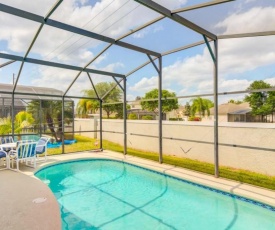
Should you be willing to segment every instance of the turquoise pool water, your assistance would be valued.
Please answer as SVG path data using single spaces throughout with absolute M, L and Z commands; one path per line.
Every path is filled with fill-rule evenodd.
M 115 229 L 124 230 L 139 229 L 143 230 L 168 229 L 186 229 L 190 230 L 211 229 L 229 229 L 270 230 L 275 229 L 275 210 L 268 210 L 272 207 L 251 204 L 248 200 L 215 190 L 148 170 L 130 164 L 111 160 L 96 159 L 92 160 L 84 160 L 64 163 L 48 167 L 37 172 L 36 176 L 46 183 L 54 193 L 60 205 L 63 229 Z
M 27 140 L 38 141 L 40 138 L 40 136 L 36 135 L 22 135 L 21 138 L 21 140 Z M 18 136 L 15 136 L 14 139 L 14 141 L 17 141 L 18 140 Z

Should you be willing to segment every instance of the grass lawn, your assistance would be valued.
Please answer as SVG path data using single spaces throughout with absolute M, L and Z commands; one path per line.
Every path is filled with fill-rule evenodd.
M 257 173 L 246 170 L 237 169 L 228 167 L 221 166 L 219 167 L 220 173 L 220 177 L 226 178 L 245 183 L 270 189 L 275 190 L 275 176 L 269 176 L 262 174 Z M 208 174 L 214 175 L 214 165 L 209 163 L 199 161 L 186 158 L 182 158 L 171 156 L 167 156 L 163 155 L 163 163 L 172 165 L 196 171 L 202 172 Z M 72 145 L 65 145 L 65 153 L 83 151 L 88 150 L 95 149 L 99 148 L 99 142 L 97 147 L 96 144 L 96 140 L 91 138 L 75 135 L 76 143 Z M 127 154 L 155 161 L 158 161 L 159 158 L 157 153 L 151 152 L 146 152 L 141 150 L 129 148 L 127 150 Z M 106 149 L 121 153 L 123 153 L 123 146 L 103 139 L 103 148 Z M 48 155 L 61 154 L 62 150 L 61 147 L 57 149 L 48 149 Z

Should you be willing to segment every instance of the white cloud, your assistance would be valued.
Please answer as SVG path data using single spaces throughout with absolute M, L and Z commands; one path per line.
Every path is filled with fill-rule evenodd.
M 119 68 L 124 67 L 124 64 L 120 62 L 115 62 L 117 63 L 112 63 L 105 66 L 101 68 L 97 68 L 94 66 L 90 67 L 92 68 L 104 71 L 111 72 L 116 72 L 116 69 Z
M 159 32 L 160 31 L 164 30 L 163 26 L 161 25 L 154 25 L 151 27 L 147 27 L 131 35 L 133 38 L 140 39 L 146 37 L 144 36 L 150 33 L 150 32 L 155 33 Z
M 150 31 L 149 27 L 146 28 L 133 34 L 132 37 L 135 38 L 139 38 L 137 39 L 141 38 L 144 38 L 146 34 L 148 34 Z
M 186 93 L 190 90 L 186 90 L 193 87 L 193 85 L 198 85 L 198 82 L 210 81 L 208 80 L 213 78 L 212 77 L 213 63 L 210 57 L 209 53 L 207 49 L 205 49 L 202 55 L 198 55 L 181 60 L 176 61 L 175 63 L 169 66 L 163 68 L 163 88 L 168 88 L 173 83 L 183 88 L 181 93 Z M 146 92 L 154 88 L 157 88 L 157 77 L 153 77 L 149 78 L 144 77 L 132 87 L 129 88 L 132 90 Z
M 271 48 L 275 46 L 275 41 L 274 36 L 269 36 L 265 37 L 261 37 L 219 40 L 219 91 L 230 91 L 245 90 L 252 82 L 253 76 L 249 77 L 240 77 L 242 73 L 255 70 L 259 67 L 275 64 L 275 50 Z M 205 47 L 202 53 L 177 61 L 163 69 L 163 84 L 172 84 L 183 89 L 177 91 L 177 95 L 201 94 L 213 92 L 213 62 L 206 47 Z M 239 33 L 246 23 L 248 27 L 245 31 L 249 31 L 268 30 L 275 24 L 275 8 L 268 7 L 262 8 L 257 7 L 241 14 L 235 14 L 226 19 L 218 24 L 219 27 L 223 27 L 226 33 Z M 155 77 L 144 77 L 141 81 L 136 83 L 131 89 L 138 91 L 147 91 L 148 88 L 157 88 L 157 82 L 151 80 Z M 257 19 L 252 20 L 256 15 Z
M 103 53 L 105 54 L 100 55 L 94 62 L 95 65 L 99 64 L 108 57 L 108 53 Z
M 128 2 L 124 0 L 103 0 L 92 6 L 85 0 L 67 0 L 62 3 L 54 14 L 53 19 L 78 26 L 85 26 L 85 29 L 116 38 L 120 35 L 156 17 L 157 14 L 133 1 Z M 246 86 L 251 80 L 237 80 L 238 74 L 253 70 L 259 67 L 275 63 L 274 36 L 269 37 L 223 40 L 219 42 L 219 58 L 220 88 L 226 91 L 239 89 Z M 76 63 L 84 65 L 95 56 L 93 49 L 99 46 L 100 42 L 78 36 L 73 36 L 69 33 L 45 26 L 34 46 L 32 52 L 36 55 L 40 55 L 47 60 L 53 60 L 71 64 Z M 206 47 L 202 53 L 182 60 L 178 60 L 173 64 L 163 68 L 164 88 L 176 84 L 182 88 L 180 93 L 187 94 L 198 92 L 208 92 L 212 90 L 211 81 L 213 77 L 213 63 Z M 244 12 L 234 13 L 215 26 L 229 34 L 270 30 L 274 30 L 275 18 L 275 7 L 256 7 Z M 39 24 L 3 13 L 0 17 L 0 40 L 7 43 L 7 49 L 2 52 L 25 52 L 38 28 Z M 54 73 L 52 69 L 48 70 L 44 67 L 37 73 L 42 78 L 31 83 L 42 86 L 61 87 L 69 85 L 68 74 Z M 2 3 L 20 7 L 25 10 L 39 14 L 44 16 L 56 0 L 47 1 L 39 0 L 34 5 L 31 1 L 15 0 L 1 0 Z M 138 92 L 145 92 L 157 87 L 157 76 L 144 76 L 141 80 L 129 89 Z M 157 1 L 170 9 L 180 7 L 185 4 L 187 0 L 169 1 Z M 123 64 L 120 63 L 113 63 L 106 66 L 104 70 L 112 72 Z M 101 55 L 92 68 L 106 58 L 108 56 Z M 234 76 L 229 81 L 225 79 L 229 73 Z M 153 32 L 163 28 L 152 27 Z M 142 38 L 142 33 L 135 36 Z
M 180 7 L 181 7 L 187 3 L 187 0 L 174 0 L 170 1 L 164 0 L 154 0 L 154 1 L 163 6 L 171 10 L 176 9 Z
M 275 77 L 271 77 L 273 78 L 269 78 L 265 79 L 265 83 L 266 82 L 274 86 L 275 86 Z
M 64 91 L 68 88 L 70 84 L 78 74 L 78 71 L 68 70 L 53 68 L 45 68 L 40 66 L 30 74 L 27 70 L 23 70 L 22 75 L 19 81 L 20 85 L 22 81 L 31 76 L 35 76 L 35 78 L 26 85 L 29 85 L 54 88 Z M 69 91 L 67 95 L 80 96 L 84 95 L 82 91 L 91 87 L 90 81 L 86 73 L 82 73 L 78 78 Z M 94 84 L 105 81 L 113 81 L 112 77 L 103 75 L 95 74 L 90 74 Z M 115 68 L 124 64 L 118 62 L 117 63 L 113 63 L 101 69 L 101 70 L 110 72 L 114 72 Z
M 158 16 L 158 14 L 144 7 L 133 1 L 118 0 L 114 1 L 110 0 L 97 1 L 94 5 L 90 5 L 86 0 L 65 0 L 61 4 L 51 17 L 52 19 L 76 26 L 84 27 L 84 29 L 116 38 L 122 34 L 128 32 L 130 28 L 135 28 Z M 64 31 L 45 25 L 34 45 L 29 56 L 36 57 L 39 55 L 45 60 L 60 62 L 74 65 L 83 66 L 95 56 L 93 49 L 98 47 L 102 42 Z M 0 16 L 0 41 L 6 42 L 7 46 L 3 52 L 12 53 L 25 53 L 31 42 L 40 24 L 3 13 Z M 60 73 L 54 73 L 55 68 L 42 67 L 38 67 L 39 71 L 35 75 L 36 77 L 41 76 L 40 80 L 34 80 L 33 84 L 52 87 L 62 87 L 68 85 L 71 80 L 67 78 Z M 30 1 L 16 0 L 12 1 L 2 0 L 2 3 L 44 16 L 56 1 L 52 0 L 47 1 L 37 0 L 35 5 Z M 112 72 L 117 68 L 124 65 L 121 63 L 112 63 L 101 69 Z M 101 55 L 93 65 L 99 64 L 102 60 L 106 59 L 107 55 Z M 35 67 L 25 73 L 30 75 L 32 70 L 38 69 Z M 180 3 L 176 1 L 171 5 L 177 5 Z
M 154 33 L 164 30 L 163 26 L 161 25 L 157 25 L 159 26 L 154 26 L 153 30 L 153 34 Z
M 232 91 L 232 88 L 235 91 L 241 90 L 245 90 L 253 81 L 252 80 L 242 79 L 237 79 L 227 80 L 221 79 L 223 80 L 219 81 L 219 87 L 218 87 L 220 92 L 223 92 Z
M 275 11 L 274 7 L 255 7 L 246 12 L 239 13 L 235 13 L 231 15 L 221 22 L 216 25 L 217 28 L 221 28 L 224 29 L 224 34 L 246 33 L 250 32 L 269 31 L 274 31 Z
M 146 92 L 151 90 L 157 87 L 158 77 L 153 77 L 149 78 L 143 77 L 140 81 L 133 86 L 128 88 L 133 91 L 139 91 L 139 92 L 141 91 Z
M 158 16 L 158 14 L 145 7 L 141 7 L 138 3 L 131 1 L 118 0 L 114 1 L 108 0 L 102 0 L 94 5 L 90 5 L 84 0 L 65 0 L 61 4 L 50 18 L 76 26 L 84 27 L 84 29 L 116 38 L 122 34 L 128 32 L 130 28 L 134 28 Z M 77 50 L 84 49 L 87 51 L 99 46 L 100 42 L 81 36 L 47 26 L 44 26 L 31 52 L 40 55 L 45 59 L 49 60 L 64 61 L 74 60 L 75 62 L 82 59 L 83 55 Z M 40 24 L 6 14 L 0 14 L 0 26 L 1 32 L 0 37 L 0 41 L 6 41 L 8 50 L 12 52 L 25 53 Z M 37 13 L 44 16 L 56 1 L 43 1 L 39 0 L 38 3 L 34 4 L 28 1 L 18 0 L 14 0 L 11 4 L 16 7 L 32 12 Z M 1 1 L 5 4 L 10 4 L 10 1 Z M 143 18 L 138 16 L 143 14 Z M 172 5 L 178 5 L 178 2 Z M 87 58 L 86 62 L 90 61 Z
M 26 11 L 43 16 L 47 15 L 46 14 L 54 4 L 55 4 L 56 0 L 46 0 L 48 1 L 42 0 L 35 0 L 35 5 L 33 1 L 19 0 L 1 0 L 1 3 L 7 5 L 14 7 L 19 8 L 25 11 Z

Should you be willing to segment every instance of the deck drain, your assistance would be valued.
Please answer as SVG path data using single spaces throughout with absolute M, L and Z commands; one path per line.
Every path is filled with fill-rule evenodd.
M 40 197 L 42 198 L 37 198 L 32 201 L 34 203 L 42 203 L 46 201 L 48 199 L 44 197 Z

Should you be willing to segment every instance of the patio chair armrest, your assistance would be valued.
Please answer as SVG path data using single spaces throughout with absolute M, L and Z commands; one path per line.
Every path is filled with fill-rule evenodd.
M 10 150 L 9 153 L 9 155 L 17 155 L 17 151 L 15 150 Z

